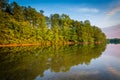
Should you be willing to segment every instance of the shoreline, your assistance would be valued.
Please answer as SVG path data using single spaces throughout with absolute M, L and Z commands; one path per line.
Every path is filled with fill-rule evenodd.
M 42 44 L 39 43 L 36 43 L 35 44 L 33 43 L 33 44 L 0 44 L 0 47 L 17 47 L 17 46 L 39 46 L 42 45 Z M 92 44 L 90 42 L 77 42 L 77 43 L 74 42 L 66 42 L 66 43 L 62 43 L 64 45 L 64 44 L 72 45 L 72 44 Z M 96 42 L 94 44 L 101 44 L 102 42 Z M 51 44 L 48 44 L 46 43 L 46 44 L 43 44 L 43 45 L 52 45 L 52 43 Z M 53 44 L 53 45 L 59 45 L 59 43 L 58 44 Z M 93 44 L 93 43 L 92 43 Z
M 31 46 L 40 45 L 42 44 L 0 44 L 0 47 L 11 47 L 24 46 Z

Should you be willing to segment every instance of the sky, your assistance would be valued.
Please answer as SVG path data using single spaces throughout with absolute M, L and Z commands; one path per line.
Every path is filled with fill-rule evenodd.
M 18 3 L 21 6 L 30 6 L 34 8 L 38 11 L 40 10 L 44 10 L 44 15 L 47 16 L 51 16 L 49 15 L 57 13 L 60 14 L 65 14 L 69 15 L 71 19 L 77 20 L 80 21 L 88 20 L 92 23 L 90 24 L 93 25 L 100 27 L 100 28 L 109 27 L 120 24 L 120 0 L 9 0 L 10 3 L 14 1 Z

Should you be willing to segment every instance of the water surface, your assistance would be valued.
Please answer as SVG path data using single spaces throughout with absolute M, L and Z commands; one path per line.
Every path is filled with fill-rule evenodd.
M 120 53 L 119 48 L 120 50 L 120 46 L 118 43 L 117 45 L 111 44 L 106 45 L 102 44 L 99 45 L 88 45 L 90 46 L 82 45 L 73 45 L 53 46 L 36 46 L 16 47 L 6 47 L 0 48 L 0 80 L 120 80 L 120 62 L 119 57 L 120 59 Z

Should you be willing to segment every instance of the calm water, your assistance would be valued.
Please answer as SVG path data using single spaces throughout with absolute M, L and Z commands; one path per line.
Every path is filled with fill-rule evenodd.
M 107 46 L 105 45 L 96 45 L 92 46 L 78 45 L 73 45 L 57 46 L 53 46 L 41 47 L 37 46 L 21 47 L 8 47 L 0 48 L 0 80 L 120 80 L 120 44 L 115 45 L 113 44 L 108 44 Z

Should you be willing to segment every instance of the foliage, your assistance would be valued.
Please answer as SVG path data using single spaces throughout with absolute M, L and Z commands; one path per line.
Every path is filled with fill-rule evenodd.
M 0 1 L 0 5 L 1 3 L 0 10 L 0 44 L 12 44 L 16 43 L 20 44 L 36 43 L 40 43 L 42 44 L 48 42 L 54 44 L 63 44 L 69 42 L 77 43 L 78 42 L 90 43 L 101 42 L 106 42 L 106 37 L 104 33 L 97 27 L 96 26 L 92 26 L 88 20 L 84 21 L 85 22 L 73 20 L 67 15 L 65 14 L 60 15 L 58 14 L 51 14 L 51 16 L 49 17 L 43 15 L 44 11 L 42 10 L 39 11 L 41 12 L 38 12 L 33 8 L 29 6 L 27 7 L 18 5 L 16 2 L 10 3 L 8 5 L 8 1 L 6 0 L 1 1 L 1 0 Z

